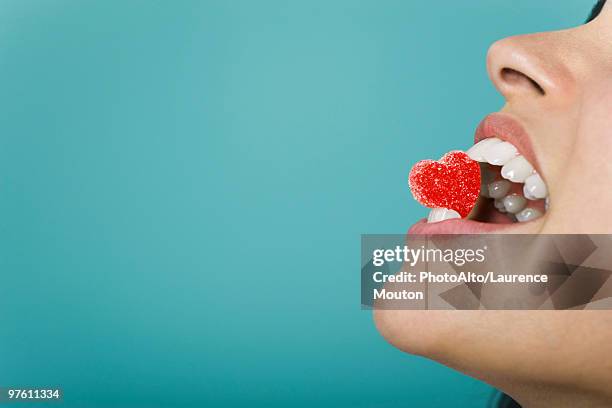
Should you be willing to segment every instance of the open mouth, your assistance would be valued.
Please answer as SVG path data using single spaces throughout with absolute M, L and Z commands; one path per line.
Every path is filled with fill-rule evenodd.
M 410 234 L 479 233 L 510 232 L 528 223 L 541 221 L 549 207 L 550 203 L 548 188 L 543 178 L 529 137 L 518 122 L 506 114 L 495 113 L 486 117 L 481 123 L 476 131 L 474 144 L 466 153 L 474 160 L 480 162 L 481 172 L 481 181 L 480 196 L 474 208 L 466 218 L 462 219 L 456 211 L 439 208 L 432 209 L 427 220 L 421 220 L 410 229 Z

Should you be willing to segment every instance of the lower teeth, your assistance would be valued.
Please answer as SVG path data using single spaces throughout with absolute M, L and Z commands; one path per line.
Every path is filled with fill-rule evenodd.
M 527 208 L 516 214 L 516 217 L 519 222 L 524 222 L 533 220 L 538 218 L 542 216 L 542 214 L 539 210 L 532 208 Z
M 513 222 L 527 222 L 538 218 L 542 216 L 543 212 L 549 209 L 549 200 L 546 185 L 538 174 L 534 173 L 526 178 L 524 183 L 514 183 L 503 178 L 484 183 L 481 188 L 481 196 L 494 200 L 494 208 L 499 212 L 508 216 Z M 488 179 L 491 180 L 491 174 L 495 174 L 491 167 L 496 168 L 500 166 L 492 166 L 485 163 L 481 163 L 481 174 Z M 545 198 L 544 210 L 541 210 L 534 207 L 543 207 L 535 203 Z M 517 190 L 516 184 L 523 184 L 521 193 L 511 191 Z
M 443 221 L 448 219 L 461 218 L 460 214 L 455 211 L 451 209 L 441 208 L 434 208 L 430 211 L 427 222 L 431 223 Z

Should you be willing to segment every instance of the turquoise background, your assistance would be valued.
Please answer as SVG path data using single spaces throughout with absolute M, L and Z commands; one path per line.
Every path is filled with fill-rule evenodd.
M 401 233 L 426 212 L 411 200 L 405 181 L 412 162 L 470 145 L 473 130 L 482 117 L 503 104 L 485 75 L 485 53 L 492 41 L 513 34 L 563 28 L 578 24 L 585 18 L 592 1 L 443 1 L 433 6 L 425 1 L 83 1 L 0 0 L 0 386 L 57 385 L 65 389 L 64 407 L 260 406 L 265 407 L 408 407 L 485 406 L 491 388 L 438 364 L 396 351 L 376 333 L 369 313 L 359 307 L 359 241 L 361 233 Z

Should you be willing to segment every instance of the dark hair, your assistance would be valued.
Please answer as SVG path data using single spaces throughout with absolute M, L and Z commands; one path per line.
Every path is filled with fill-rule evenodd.
M 501 393 L 498 397 L 497 399 L 496 406 L 498 408 L 522 408 L 520 404 L 507 394 Z
M 606 0 L 598 0 L 596 4 L 593 7 L 587 19 L 587 23 L 591 21 L 597 17 L 601 11 L 606 2 Z

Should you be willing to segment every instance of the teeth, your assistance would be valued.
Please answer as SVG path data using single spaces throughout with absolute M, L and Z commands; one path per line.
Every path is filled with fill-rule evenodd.
M 524 222 L 538 218 L 543 215 L 542 211 L 534 208 L 526 207 L 529 200 L 546 199 L 544 208 L 548 211 L 549 201 L 547 185 L 526 158 L 518 152 L 517 148 L 511 143 L 492 136 L 482 140 L 467 150 L 468 156 L 474 160 L 480 162 L 481 174 L 481 196 L 494 199 L 494 206 L 500 213 L 508 213 L 508 216 L 517 221 Z M 430 212 L 428 222 L 436 222 L 452 218 L 461 218 L 456 212 L 448 209 L 436 208 Z M 508 194 L 513 190 L 512 183 L 523 183 L 523 195 L 514 193 Z M 502 180 L 495 180 L 495 170 L 491 171 L 490 166 L 501 166 L 501 174 Z
M 512 194 L 507 196 L 503 199 L 503 203 L 505 210 L 509 213 L 514 214 L 518 213 L 525 208 L 527 202 L 524 197 L 517 194 Z
M 502 177 L 509 180 L 513 182 L 522 183 L 526 180 L 526 178 L 532 174 L 534 170 L 532 165 L 521 155 L 519 155 L 509 161 L 502 167 L 501 172 Z
M 517 155 L 517 150 L 515 146 L 508 142 L 504 141 L 504 142 L 488 145 L 484 151 L 483 155 L 487 162 L 493 165 L 502 166 L 505 164 Z
M 495 199 L 494 201 L 494 205 L 497 210 L 502 213 L 506 213 L 506 211 L 503 200 L 501 199 Z
M 495 199 L 500 199 L 506 196 L 509 191 L 511 187 L 511 183 L 506 180 L 498 180 L 488 184 L 487 188 L 488 196 Z
M 473 160 L 481 162 L 486 162 L 487 160 L 485 159 L 484 152 L 490 147 L 501 142 L 501 139 L 490 137 L 492 138 L 487 138 L 482 140 L 474 145 L 466 152 L 469 157 Z
M 545 210 L 548 211 L 550 206 L 550 200 L 548 195 L 545 200 Z
M 433 208 L 430 212 L 427 221 L 429 223 L 433 223 L 456 218 L 461 218 L 459 213 L 453 210 L 444 208 Z
M 547 197 L 547 186 L 539 175 L 536 173 L 526 178 L 523 190 L 525 197 L 531 200 L 541 199 Z
M 516 214 L 516 217 L 519 222 L 525 222 L 533 220 L 538 218 L 542 216 L 542 214 L 539 210 L 532 208 L 526 208 Z

